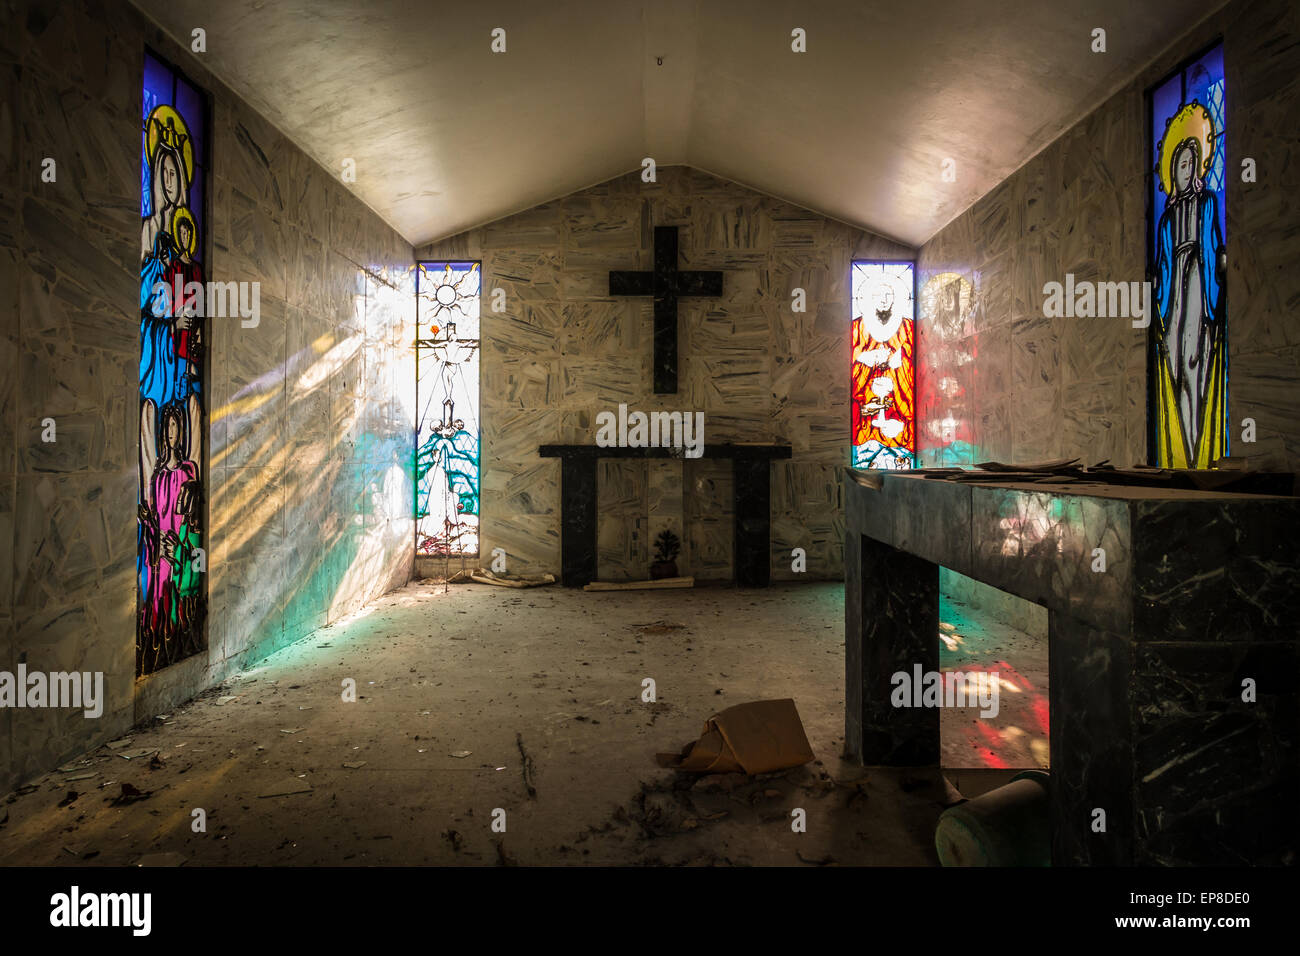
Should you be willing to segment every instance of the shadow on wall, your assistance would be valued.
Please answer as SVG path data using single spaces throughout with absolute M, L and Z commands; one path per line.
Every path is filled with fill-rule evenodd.
M 286 360 L 236 390 L 211 412 L 213 495 L 211 518 L 214 546 L 209 602 L 209 678 L 215 681 L 342 617 L 410 579 L 413 557 L 414 296 L 411 270 L 356 271 L 352 317 L 290 352 Z

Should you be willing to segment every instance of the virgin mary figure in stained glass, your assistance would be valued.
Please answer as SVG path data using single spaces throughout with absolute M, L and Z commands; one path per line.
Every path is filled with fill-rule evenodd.
M 184 269 L 196 242 L 195 222 L 187 207 L 193 167 L 192 146 L 185 121 L 172 107 L 164 105 L 156 108 L 147 121 L 152 191 L 152 213 L 143 220 L 142 231 L 141 294 L 142 352 L 140 368 L 141 400 L 150 404 L 156 413 L 172 401 L 185 402 L 198 388 L 197 376 L 192 374 L 187 355 L 189 332 L 194 324 L 192 316 L 182 302 L 174 301 L 178 271 L 182 278 L 181 287 L 202 275 L 195 270 L 193 276 Z
M 1220 49 L 1164 83 L 1153 93 L 1156 157 L 1154 194 L 1157 217 L 1152 242 L 1152 276 L 1154 301 L 1152 395 L 1156 464 L 1167 467 L 1208 468 L 1226 454 L 1227 372 L 1225 281 L 1226 253 L 1223 235 L 1223 85 Z M 1164 115 L 1163 131 L 1157 126 Z
M 146 675 L 203 649 L 206 556 L 203 551 L 204 452 L 203 373 L 204 325 L 202 287 L 204 188 L 202 144 L 206 115 L 200 93 L 158 59 L 147 54 L 143 98 L 140 260 L 139 458 L 137 674 Z

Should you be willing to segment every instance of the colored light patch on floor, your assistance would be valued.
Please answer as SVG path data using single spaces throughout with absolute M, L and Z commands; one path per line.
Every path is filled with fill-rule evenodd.
M 1047 640 L 1005 624 L 965 603 L 940 595 L 940 671 L 946 674 L 957 672 L 998 674 L 998 708 L 996 716 L 982 717 L 978 706 L 946 708 L 941 712 L 941 765 L 946 768 L 1048 769 L 1049 763 L 1048 667 Z

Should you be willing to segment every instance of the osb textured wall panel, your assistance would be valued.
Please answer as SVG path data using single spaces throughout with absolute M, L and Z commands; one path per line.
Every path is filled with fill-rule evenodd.
M 792 578 L 790 552 L 796 546 L 808 550 L 808 577 L 837 578 L 842 574 L 843 521 L 838 475 L 848 458 L 849 264 L 852 258 L 909 258 L 913 250 L 690 168 L 660 167 L 656 183 L 643 183 L 636 172 L 417 250 L 418 259 L 470 258 L 483 262 L 482 385 L 483 439 L 482 548 L 505 548 L 515 569 L 559 571 L 559 462 L 537 458 L 537 445 L 550 442 L 595 443 L 595 414 L 626 402 L 630 409 L 704 412 L 706 441 L 790 442 L 794 460 L 772 466 L 773 577 Z M 679 226 L 679 268 L 723 271 L 724 294 L 716 299 L 679 299 L 679 392 L 669 396 L 654 396 L 651 378 L 652 302 L 608 296 L 609 271 L 652 267 L 654 226 Z M 645 578 L 651 558 L 646 463 L 605 462 L 600 471 L 599 575 L 604 579 Z M 679 569 L 702 579 L 732 576 L 731 464 L 687 461 L 684 473 L 684 537 Z M 791 312 L 791 291 L 798 286 L 807 292 L 807 312 Z M 491 312 L 491 291 L 506 291 L 506 312 Z
M 410 246 L 124 2 L 0 2 L 0 337 L 0 669 L 104 671 L 106 703 L 103 718 L 87 721 L 78 710 L 0 710 L 0 791 L 122 732 L 141 716 L 150 716 L 408 579 L 413 533 L 409 467 L 413 410 L 409 395 Z M 147 42 L 214 95 L 210 279 L 261 282 L 261 324 L 246 330 L 235 320 L 212 319 L 209 383 L 209 650 L 137 684 L 134 675 L 139 322 L 138 299 L 141 65 Z M 56 183 L 40 181 L 41 160 L 48 155 L 58 162 Z M 57 442 L 40 442 L 41 419 L 57 422 Z
M 1026 461 L 1063 455 L 1125 466 L 1146 460 L 1146 331 L 1133 329 L 1127 319 L 1043 318 L 1043 285 L 1073 273 L 1078 281 L 1143 281 L 1146 267 L 1146 89 L 1216 38 L 1224 39 L 1227 98 L 1229 408 L 1231 452 L 1262 468 L 1300 470 L 1300 269 L 1300 191 L 1300 6 L 1289 0 L 1244 0 L 1228 6 L 1171 47 L 1159 60 L 924 245 L 918 258 L 922 324 L 919 338 L 920 446 L 923 464 L 966 464 L 987 459 Z M 1259 427 L 1256 444 L 1240 442 L 1240 421 L 1252 416 Z M 1241 159 L 1257 160 L 1258 182 L 1241 182 Z

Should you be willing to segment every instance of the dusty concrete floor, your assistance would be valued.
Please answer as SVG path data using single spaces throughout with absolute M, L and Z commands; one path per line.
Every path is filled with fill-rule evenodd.
M 933 865 L 933 828 L 946 797 L 938 772 L 864 769 L 843 762 L 843 588 L 833 583 L 741 591 L 726 588 L 588 594 L 555 587 L 527 590 L 417 582 L 384 598 L 357 616 L 327 628 L 121 742 L 87 755 L 0 803 L 0 864 L 124 865 L 139 861 L 193 865 L 555 864 Z M 793 696 L 818 760 L 797 770 L 739 782 L 735 788 L 658 768 L 653 755 L 695 740 L 710 713 L 745 700 Z M 641 703 L 642 679 L 656 680 L 658 702 Z M 343 703 L 340 682 L 355 678 L 359 700 Z M 807 833 L 791 832 L 791 811 L 806 810 Z M 206 812 L 206 833 L 191 829 L 196 807 Z M 491 830 L 496 809 L 505 811 L 506 833 Z M 148 796 L 121 796 L 125 784 Z
M 981 707 L 947 708 L 941 711 L 941 762 L 944 769 L 1049 769 L 1048 670 L 1048 643 L 1045 635 L 1033 635 L 996 620 L 962 602 L 941 595 L 940 671 L 984 674 L 999 684 L 997 715 L 981 716 Z M 965 796 L 973 796 L 968 786 L 957 784 Z M 956 783 L 954 774 L 947 777 Z

